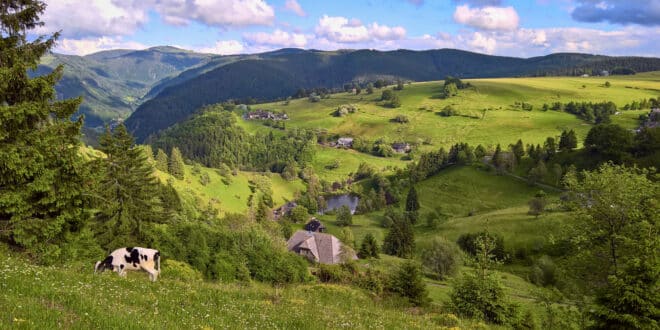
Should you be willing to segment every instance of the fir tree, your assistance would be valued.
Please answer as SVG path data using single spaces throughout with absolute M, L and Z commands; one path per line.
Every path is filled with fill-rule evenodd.
M 377 243 L 375 238 L 372 233 L 367 233 L 364 238 L 360 247 L 358 254 L 359 257 L 363 259 L 372 258 L 379 258 L 379 251 Z
M 416 262 L 411 260 L 408 260 L 403 263 L 392 277 L 390 290 L 407 299 L 412 304 L 416 306 L 426 306 L 430 301 L 420 265 Z
M 402 214 L 393 211 L 391 215 L 392 224 L 389 231 L 384 240 L 383 245 L 383 251 L 388 254 L 404 258 L 409 257 L 412 255 L 414 248 L 414 234 L 410 222 Z
M 100 149 L 107 157 L 96 161 L 101 173 L 99 180 L 97 194 L 99 202 L 96 207 L 99 211 L 96 217 L 99 240 L 104 248 L 112 248 L 125 245 L 136 245 L 148 243 L 145 230 L 152 222 L 164 222 L 166 213 L 163 211 L 158 180 L 153 174 L 153 168 L 148 162 L 144 153 L 134 145 L 133 137 L 129 134 L 124 125 L 119 125 L 112 133 L 109 128 L 100 138 Z
M 184 179 L 185 167 L 183 159 L 180 151 L 177 147 L 173 147 L 171 153 L 168 170 L 171 175 L 180 180 Z
M 82 116 L 75 121 L 69 119 L 77 111 L 81 98 L 57 101 L 54 86 L 61 77 L 64 69 L 61 65 L 48 74 L 30 78 L 26 70 L 36 69 L 40 58 L 49 52 L 60 35 L 41 36 L 31 41 L 27 39 L 27 32 L 43 25 L 39 18 L 47 6 L 41 1 L 27 0 L 15 1 L 0 1 L 0 165 L 0 236 L 0 240 L 36 252 L 35 256 L 44 260 L 58 260 L 62 244 L 73 236 L 68 233 L 77 233 L 83 229 L 86 217 L 83 205 L 83 197 L 85 165 L 78 152 L 79 144 L 79 131 L 82 124 Z
M 564 151 L 570 151 L 576 148 L 577 148 L 577 138 L 575 133 L 574 130 L 566 131 L 564 130 L 561 135 L 559 143 L 559 150 Z
M 161 171 L 167 173 L 169 165 L 167 154 L 161 149 L 159 148 L 157 152 L 156 159 L 156 168 Z
M 414 225 L 417 221 L 418 217 L 418 213 L 420 206 L 417 194 L 414 186 L 412 185 L 407 195 L 405 208 L 406 214 L 407 219 Z

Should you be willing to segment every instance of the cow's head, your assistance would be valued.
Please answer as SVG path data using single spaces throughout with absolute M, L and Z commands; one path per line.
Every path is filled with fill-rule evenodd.
M 101 272 L 102 272 L 107 269 L 113 269 L 113 267 L 112 263 L 113 257 L 112 256 L 108 256 L 104 261 L 97 261 L 94 268 L 94 273 Z

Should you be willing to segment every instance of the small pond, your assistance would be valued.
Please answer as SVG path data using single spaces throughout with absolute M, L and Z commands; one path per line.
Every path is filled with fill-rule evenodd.
M 327 203 L 327 208 L 319 213 L 321 214 L 338 209 L 343 206 L 348 206 L 352 214 L 354 214 L 356 210 L 359 201 L 359 197 L 355 195 L 347 194 L 343 194 L 341 195 L 337 195 L 329 196 L 325 198 Z

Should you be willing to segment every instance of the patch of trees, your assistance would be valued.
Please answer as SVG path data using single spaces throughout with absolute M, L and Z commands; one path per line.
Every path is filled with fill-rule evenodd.
M 391 90 L 387 89 L 382 92 L 381 97 L 381 101 L 383 101 L 383 105 L 387 107 L 393 108 L 397 108 L 401 106 L 401 102 L 398 95 Z
M 393 157 L 395 153 L 390 143 L 387 142 L 384 138 L 380 138 L 372 142 L 361 138 L 355 138 L 353 142 L 353 149 L 362 152 L 371 154 L 376 156 L 383 157 Z
M 444 81 L 443 90 L 442 88 L 441 97 L 444 98 L 449 98 L 458 95 L 458 90 L 471 87 L 471 83 L 464 83 L 458 78 L 450 76 L 447 76 Z
M 359 109 L 358 105 L 352 104 L 344 104 L 339 106 L 338 106 L 332 114 L 336 117 L 341 117 L 345 116 L 349 114 L 356 113 Z
M 542 107 L 558 111 L 562 111 L 576 115 L 580 119 L 598 124 L 601 123 L 610 123 L 610 116 L 615 114 L 617 110 L 617 105 L 610 101 L 602 102 L 574 102 L 572 101 L 563 105 L 561 102 L 556 102 L 549 106 L 545 103 Z
M 391 120 L 394 122 L 404 124 L 409 122 L 409 120 L 408 116 L 400 114 L 401 115 L 398 115 Z
M 288 130 L 286 134 L 275 136 L 272 132 L 266 133 L 249 134 L 236 124 L 236 118 L 232 113 L 222 110 L 221 106 L 217 105 L 211 107 L 187 120 L 164 131 L 151 141 L 154 148 L 169 150 L 177 146 L 186 158 L 200 163 L 208 167 L 218 167 L 225 164 L 233 168 L 251 169 L 264 171 L 269 170 L 280 172 L 289 164 L 296 164 L 301 167 L 310 162 L 314 154 L 317 138 L 313 132 L 306 130 Z
M 623 110 L 640 110 L 647 109 L 660 108 L 660 97 L 656 98 L 642 99 L 638 101 L 633 101 L 624 105 Z

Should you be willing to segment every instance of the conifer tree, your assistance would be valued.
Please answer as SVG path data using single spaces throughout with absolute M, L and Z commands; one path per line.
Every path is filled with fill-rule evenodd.
M 165 213 L 163 209 L 158 179 L 153 175 L 153 168 L 148 162 L 144 152 L 135 146 L 133 138 L 122 124 L 115 128 L 114 132 L 107 129 L 100 139 L 100 150 L 106 154 L 106 158 L 96 160 L 102 174 L 99 179 L 97 196 L 99 201 L 99 212 L 96 217 L 98 237 L 100 242 L 104 248 L 114 248 L 125 245 L 136 245 L 148 243 L 145 231 L 151 223 L 165 222 Z
M 391 213 L 392 223 L 389 231 L 384 240 L 383 245 L 383 251 L 388 254 L 406 258 L 412 255 L 414 248 L 414 234 L 410 222 L 402 214 L 395 212 Z
M 26 71 L 36 69 L 41 57 L 49 52 L 60 35 L 41 36 L 30 41 L 27 37 L 27 32 L 43 25 L 39 17 L 46 8 L 45 2 L 30 0 L 6 0 L 0 3 L 0 240 L 27 249 L 43 260 L 56 260 L 64 243 L 82 229 L 86 218 L 83 206 L 83 180 L 85 165 L 78 152 L 79 144 L 79 131 L 82 124 L 82 116 L 72 122 L 71 117 L 77 110 L 82 99 L 56 100 L 55 84 L 62 77 L 63 69 L 61 65 L 48 74 L 31 78 Z
M 161 171 L 167 173 L 168 171 L 169 163 L 167 155 L 163 150 L 159 148 L 157 152 L 156 159 L 156 168 Z
M 377 243 L 375 238 L 372 233 L 367 233 L 364 238 L 360 247 L 358 254 L 359 257 L 363 259 L 370 258 L 379 258 L 379 251 Z
M 407 195 L 405 210 L 407 219 L 409 220 L 411 224 L 416 224 L 418 217 L 418 211 L 420 208 L 420 206 L 417 194 L 414 185 L 412 185 Z
M 182 155 L 180 151 L 177 147 L 173 147 L 170 158 L 169 167 L 169 173 L 176 178 L 180 180 L 184 179 L 185 167 Z

